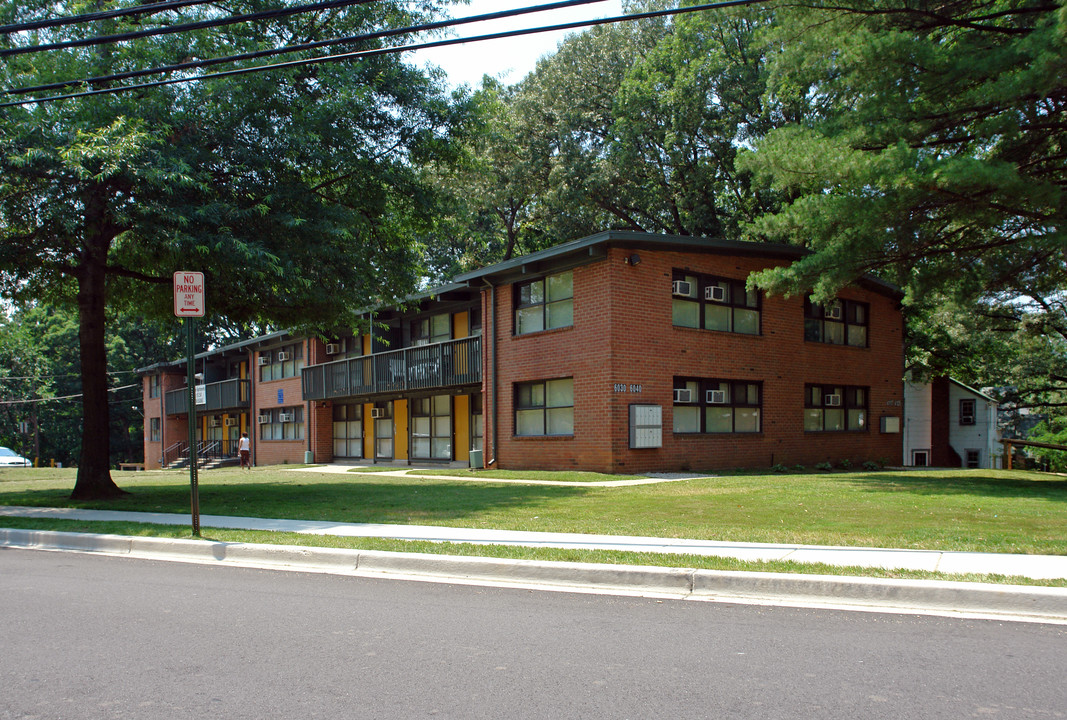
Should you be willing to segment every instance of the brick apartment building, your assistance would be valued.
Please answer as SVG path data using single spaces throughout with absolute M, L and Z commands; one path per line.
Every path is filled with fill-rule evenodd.
M 562 468 L 621 473 L 867 461 L 901 462 L 903 328 L 897 289 L 870 278 L 842 291 L 836 302 L 820 308 L 799 297 L 773 297 L 744 288 L 752 271 L 792 262 L 801 251 L 791 247 L 614 231 L 599 234 L 466 274 L 400 308 L 378 308 L 369 333 L 321 340 L 279 333 L 196 356 L 204 386 L 197 410 L 197 436 L 204 449 L 232 454 L 241 431 L 250 432 L 256 464 L 352 460 L 406 463 L 471 461 L 503 469 Z M 146 464 L 154 468 L 187 450 L 185 362 L 144 367 Z

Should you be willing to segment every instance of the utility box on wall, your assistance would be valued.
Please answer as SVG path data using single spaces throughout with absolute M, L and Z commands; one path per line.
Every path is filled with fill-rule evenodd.
M 629 408 L 629 445 L 630 449 L 658 448 L 662 447 L 662 408 L 658 405 L 631 404 Z
M 900 433 L 900 427 L 901 425 L 900 418 L 896 416 L 882 416 L 880 419 L 880 432 L 887 434 L 895 434 Z

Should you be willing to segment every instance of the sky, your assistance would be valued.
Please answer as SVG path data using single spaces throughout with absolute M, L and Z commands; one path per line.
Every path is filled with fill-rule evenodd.
M 420 51 L 411 54 L 409 61 L 419 65 L 432 64 L 445 69 L 453 86 L 468 84 L 475 88 L 485 74 L 496 76 L 506 84 L 516 84 L 534 69 L 539 58 L 555 51 L 558 43 L 568 35 L 579 30 L 555 33 L 543 33 L 499 40 L 478 42 Z M 563 10 L 535 13 L 493 22 L 475 23 L 457 28 L 454 37 L 468 37 L 530 27 L 543 26 L 623 14 L 620 0 L 606 0 Z M 468 6 L 457 5 L 453 13 L 457 18 L 546 4 L 549 0 L 472 0 Z

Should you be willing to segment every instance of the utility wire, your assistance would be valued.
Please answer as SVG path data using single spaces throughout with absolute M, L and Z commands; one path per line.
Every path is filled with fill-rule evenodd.
M 168 1 L 71 16 L 64 16 L 60 17 L 0 26 L 0 34 L 9 34 L 63 26 L 108 19 L 131 15 L 152 14 L 186 6 L 206 4 L 217 0 L 170 0 Z
M 216 65 L 327 47 L 342 44 L 347 44 L 452 27 L 478 22 L 514 17 L 526 14 L 567 8 L 601 2 L 605 0 L 562 0 L 553 3 L 485 14 L 363 34 L 263 50 L 216 58 L 212 58 L 82 79 L 5 90 L 2 95 L 15 95 L 54 90 L 85 84 L 94 85 L 100 83 L 131 79 L 150 75 L 208 67 Z
M 47 375 L 35 376 L 0 376 L 0 382 L 12 380 L 39 380 L 68 377 L 81 377 L 81 373 L 68 373 L 64 374 Z M 137 372 L 134 370 L 129 371 L 106 371 L 108 375 L 132 374 Z
M 79 393 L 71 395 L 47 398 L 40 398 L 17 400 L 10 400 L 0 401 L 0 406 L 6 405 L 38 404 L 40 403 L 78 398 L 82 397 L 84 393 Z M 114 392 L 131 388 L 140 387 L 140 385 L 134 384 L 113 388 L 109 388 L 107 392 Z
M 458 38 L 396 47 L 357 51 L 308 59 L 269 64 L 191 77 L 166 79 L 153 82 L 17 101 L 0 103 L 0 108 L 44 103 L 61 100 L 147 89 L 177 84 L 236 76 L 278 69 L 302 67 L 346 60 L 359 59 L 381 55 L 401 53 L 447 46 L 574 29 L 635 20 L 674 16 L 709 10 L 757 4 L 770 0 L 728 0 L 720 2 L 596 19 L 572 22 L 463 38 Z
M 0 58 L 47 51 L 114 43 L 160 35 L 176 34 L 196 30 L 223 26 L 263 19 L 269 19 L 297 14 L 372 3 L 378 0 L 329 0 L 323 2 L 240 15 L 233 15 L 226 17 L 171 26 L 132 31 L 108 36 L 100 36 L 40 45 L 23 46 L 0 50 Z

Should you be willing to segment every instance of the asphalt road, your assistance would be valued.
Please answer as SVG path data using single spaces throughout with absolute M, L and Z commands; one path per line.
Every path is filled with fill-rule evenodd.
M 451 718 L 954 718 L 1067 718 L 1067 626 L 751 606 L 463 586 L 159 562 L 0 548 L 0 718 Z

